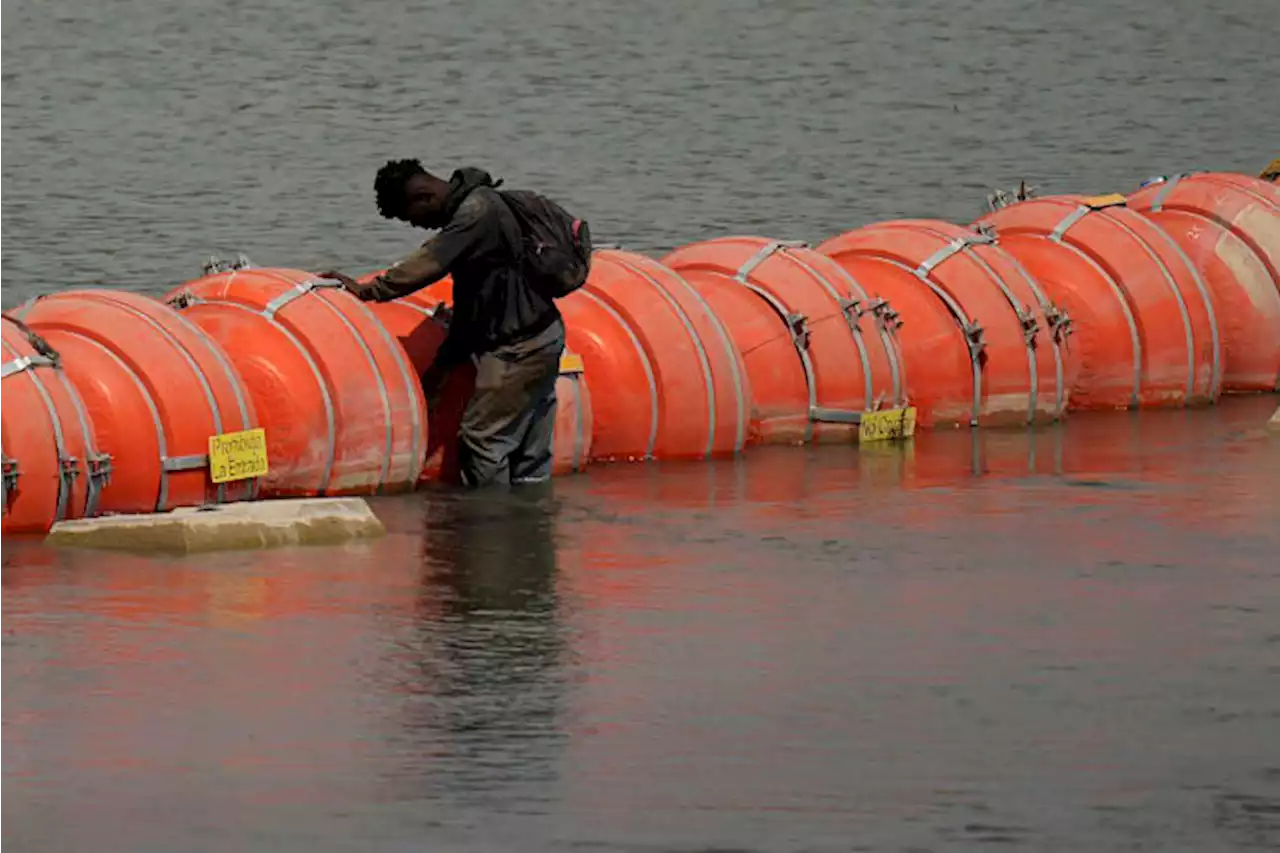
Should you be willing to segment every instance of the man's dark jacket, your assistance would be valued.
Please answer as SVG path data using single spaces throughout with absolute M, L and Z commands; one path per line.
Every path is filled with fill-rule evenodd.
M 444 217 L 446 224 L 419 249 L 370 283 L 370 298 L 381 302 L 407 295 L 448 275 L 452 276 L 454 305 L 448 335 L 435 360 L 438 367 L 448 368 L 474 355 L 535 337 L 561 317 L 555 305 L 526 282 L 519 259 L 522 243 L 519 225 L 488 172 L 474 168 L 462 168 L 452 173 Z

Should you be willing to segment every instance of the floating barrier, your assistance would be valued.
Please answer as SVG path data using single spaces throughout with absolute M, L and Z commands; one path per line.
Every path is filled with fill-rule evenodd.
M 221 344 L 241 374 L 265 430 L 270 470 L 261 483 L 263 496 L 364 495 L 413 489 L 422 469 L 427 442 L 425 405 L 419 380 L 402 348 L 367 305 L 334 283 L 300 270 L 249 268 L 218 272 L 182 285 L 168 295 L 169 302 Z
M 69 291 L 37 298 L 13 312 L 60 353 L 63 369 L 83 400 L 99 449 L 113 458 L 111 478 L 104 485 L 96 507 L 99 512 L 156 512 L 184 506 L 252 499 L 259 496 L 255 479 L 214 483 L 210 474 L 209 437 L 256 428 L 255 410 L 239 374 L 219 345 L 195 325 L 153 298 L 129 292 L 102 289 Z
M 368 305 L 401 344 L 419 377 L 430 366 L 446 334 L 448 306 L 452 296 L 451 283 L 446 281 L 415 292 L 403 298 Z M 557 381 L 557 409 L 553 443 L 553 473 L 559 475 L 584 471 L 590 458 L 592 437 L 592 413 L 588 386 L 581 357 L 567 351 L 561 359 L 560 376 Z M 428 406 L 428 444 L 421 479 L 459 482 L 457 462 L 457 436 L 463 413 L 474 389 L 475 370 L 464 364 L 449 377 L 435 406 Z
M 85 405 L 60 363 L 60 354 L 35 332 L 6 314 L 3 318 L 3 349 L 2 382 L 4 402 L 0 425 L 3 466 L 3 511 L 2 532 L 7 533 L 44 532 L 55 522 L 95 515 L 110 468 L 110 457 L 98 451 Z
M 1280 185 L 1242 175 L 1205 173 L 1155 180 L 1131 196 L 1019 198 L 966 228 L 930 219 L 876 223 L 835 237 L 816 247 L 747 236 L 687 244 L 661 262 L 619 250 L 597 250 L 587 285 L 559 301 L 568 336 L 557 387 L 555 473 L 581 470 L 590 459 L 700 459 L 737 454 L 748 444 L 897 439 L 921 426 L 1025 424 L 1060 419 L 1066 410 L 1201 405 L 1226 392 L 1280 389 Z M 177 288 L 163 302 L 115 290 L 72 291 L 31 301 L 4 320 L 3 498 L 5 535 L 105 513 L 146 512 L 259 497 L 373 494 L 411 489 L 424 479 L 457 480 L 456 436 L 475 378 L 472 370 L 456 370 L 428 412 L 419 381 L 445 337 L 453 284 L 447 279 L 392 303 L 362 303 L 334 283 L 297 270 L 251 268 L 244 259 Z M 846 475 L 926 483 L 930 472 L 908 453 L 859 454 Z M 247 435 L 266 442 L 250 473 L 224 477 L 222 446 Z M 943 442 L 977 470 L 1023 470 L 1003 462 L 1007 432 L 960 454 Z
M 1122 195 L 1096 197 L 1058 196 L 1021 201 L 980 218 L 975 226 L 994 238 L 1032 274 L 1052 300 L 1070 315 L 1074 332 L 1071 345 L 1081 366 L 1071 393 L 1071 408 L 1086 409 L 1194 405 L 1215 401 L 1222 385 L 1222 353 L 1214 303 L 1204 281 L 1174 241 L 1151 221 L 1125 207 Z
M 958 424 L 995 425 L 1055 420 L 1064 413 L 1075 368 L 1064 345 L 1068 318 L 1023 268 L 988 237 L 939 220 L 903 220 L 865 226 L 822 243 L 817 249 L 839 263 L 871 293 L 890 302 L 903 322 L 899 335 L 907 366 L 908 392 L 924 425 Z
M 699 291 L 668 267 L 643 256 L 615 250 L 596 251 L 587 285 L 558 302 L 566 323 L 569 350 L 581 355 L 592 384 L 594 431 L 591 456 L 596 459 L 703 458 L 738 453 L 746 444 L 749 429 L 751 391 L 745 365 L 727 329 Z
M 751 390 L 751 440 L 771 443 L 853 440 L 858 434 L 857 414 L 906 403 L 903 360 L 891 307 L 883 299 L 873 299 L 857 280 L 829 258 L 798 243 L 750 237 L 729 237 L 684 246 L 661 261 L 695 287 L 719 317 L 742 356 Z
M 1128 198 L 1127 206 L 1151 220 L 1172 237 L 1204 279 L 1217 305 L 1222 341 L 1224 391 L 1271 391 L 1280 388 L 1280 189 L 1274 184 L 1242 175 L 1203 173 L 1176 176 L 1148 185 Z

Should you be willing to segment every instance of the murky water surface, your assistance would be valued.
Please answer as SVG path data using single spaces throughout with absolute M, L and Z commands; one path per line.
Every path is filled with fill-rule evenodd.
M 6 544 L 4 551 L 4 841 L 16 850 L 753 850 L 1268 850 L 1280 845 L 1280 442 L 1258 429 L 1277 401 L 1251 398 L 1203 412 L 1084 417 L 1047 432 L 924 435 L 908 447 L 762 450 L 734 464 L 615 466 L 556 482 L 551 494 L 415 496 L 374 502 L 391 533 L 374 544 L 168 560 L 63 554 Z
M 391 535 L 360 547 L 163 560 L 61 554 L 4 543 L 3 843 L 12 851 L 727 850 L 1276 850 L 1280 839 L 1280 443 L 1256 436 L 1275 399 L 1236 402 L 1213 412 L 1075 419 L 1064 431 L 926 435 L 908 449 L 759 451 L 738 464 L 609 468 L 521 498 L 434 496 L 377 502 Z M 385 158 L 420 155 L 437 170 L 468 162 L 559 197 L 592 220 L 598 238 L 650 253 L 730 232 L 818 240 L 862 223 L 907 215 L 971 221 L 989 189 L 1026 177 L 1046 191 L 1126 191 L 1144 176 L 1194 167 L 1256 171 L 1276 154 L 1280 40 L 1273 0 L 1026 3 L 1009 0 L 750 0 L 441 3 L 157 0 L 11 1 L 3 9 L 3 305 L 68 286 L 107 285 L 157 293 L 195 275 L 209 253 L 247 252 L 258 264 L 376 269 L 420 239 L 375 215 L 372 174 Z

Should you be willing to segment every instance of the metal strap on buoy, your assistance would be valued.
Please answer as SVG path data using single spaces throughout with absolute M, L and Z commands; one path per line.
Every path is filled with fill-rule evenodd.
M 620 257 L 614 260 L 621 266 L 634 273 L 653 286 L 654 288 L 673 310 L 692 341 L 700 364 L 707 393 L 708 409 L 708 431 L 706 447 L 704 455 L 709 458 L 714 451 L 717 422 L 717 410 L 714 380 L 709 358 L 704 345 L 691 319 L 678 302 L 661 284 L 644 270 Z
M 80 474 L 80 461 L 68 452 L 66 441 L 58 411 L 52 397 L 37 372 L 33 371 L 27 372 L 32 367 L 37 366 L 31 357 L 19 357 L 11 345 L 6 342 L 2 346 L 14 357 L 13 362 L 26 362 L 26 366 L 9 374 L 27 373 L 46 410 L 52 428 L 58 467 L 58 490 L 55 514 L 55 521 L 61 521 L 67 517 L 67 511 L 75 480 Z M 57 362 L 56 356 L 52 361 Z
M 1133 408 L 1140 404 L 1142 379 L 1143 349 L 1135 317 L 1124 290 L 1116 279 L 1089 253 L 1072 243 L 1067 241 L 1066 237 L 1071 228 L 1092 212 L 1094 208 L 1087 205 L 1080 205 L 1058 223 L 1047 237 L 1051 241 L 1073 252 L 1093 269 L 1108 285 L 1121 308 L 1130 332 L 1133 357 L 1133 382 L 1130 404 Z
M 1039 324 L 1029 307 L 1020 303 L 1002 278 L 972 247 L 979 245 L 994 245 L 996 241 L 992 234 L 982 231 L 977 231 L 962 238 L 957 238 L 945 249 L 949 250 L 959 245 L 955 251 L 950 251 L 943 260 L 963 252 L 980 267 L 990 280 L 994 282 L 1017 318 L 1022 330 L 1029 372 L 1028 404 L 1027 423 L 1034 423 L 1038 406 L 1039 374 L 1036 353 Z M 1063 392 L 1061 383 L 1062 371 L 1061 360 L 1055 341 L 1054 350 L 1058 381 L 1058 403 L 1062 404 Z M 936 236 L 946 239 L 943 233 L 930 230 Z
M 380 470 L 377 492 L 381 491 L 388 479 L 391 460 L 394 454 L 393 425 L 395 418 L 391 407 L 389 390 L 370 347 L 348 317 L 336 306 L 326 300 L 321 300 L 321 304 L 325 305 L 349 332 L 365 356 L 375 381 L 385 417 L 385 450 Z M 275 314 L 294 301 L 308 294 L 321 289 L 344 289 L 342 282 L 333 279 L 315 278 L 296 283 L 276 272 L 270 271 L 269 276 L 293 285 L 289 290 L 267 303 L 260 313 L 269 319 L 274 319 Z M 420 426 L 415 423 L 415 436 Z
M 932 272 L 939 265 L 968 246 L 968 240 L 959 237 L 945 245 L 914 268 L 902 265 L 937 296 L 953 315 L 964 337 L 971 362 L 973 391 L 970 425 L 977 426 L 981 412 L 982 396 L 982 372 L 981 355 L 985 348 L 984 329 L 975 319 L 971 319 L 960 304 L 943 288 L 932 279 Z
M 19 370 L 27 370 L 44 366 L 55 369 L 55 374 L 76 411 L 76 417 L 84 439 L 88 480 L 84 502 L 84 516 L 96 516 L 101 502 L 102 492 L 111 481 L 111 455 L 97 450 L 97 436 L 79 393 L 61 369 L 61 355 L 20 318 L 34 304 L 49 295 L 42 293 L 30 298 L 19 307 L 17 316 L 10 314 L 0 314 L 22 332 L 31 346 L 39 355 L 33 359 L 19 359 L 9 364 L 27 361 Z M 4 368 L 0 368 L 0 380 L 5 377 Z
M 623 330 L 631 342 L 643 369 L 649 389 L 651 418 L 649 434 L 644 455 L 644 459 L 652 459 L 656 446 L 660 422 L 660 401 L 653 366 L 638 336 L 624 317 L 607 301 L 588 288 L 584 287 L 576 291 L 603 309 Z
M 1145 240 L 1127 224 L 1117 217 L 1108 216 L 1107 221 L 1115 225 L 1136 242 L 1150 259 L 1155 262 L 1174 297 L 1184 324 L 1184 334 L 1187 353 L 1187 380 L 1185 393 L 1187 400 L 1193 397 L 1195 388 L 1196 356 L 1194 333 L 1189 310 L 1184 297 L 1176 281 L 1168 267 Z M 1125 197 L 1116 194 L 1085 200 L 1054 229 L 1057 242 L 1063 242 L 1067 231 L 1086 216 L 1096 211 L 1103 211 L 1106 207 L 1125 206 Z M 1213 350 L 1213 360 L 1211 388 L 1218 387 L 1220 380 L 1220 346 L 1216 319 L 1203 282 L 1188 263 L 1209 312 Z M 1136 348 L 1137 342 L 1136 323 L 1132 330 Z M 1135 388 L 1135 400 L 1139 393 Z
M 206 300 L 188 291 L 183 291 L 168 300 L 168 304 L 179 310 L 202 304 L 215 304 L 263 317 L 292 344 L 310 369 L 321 396 L 325 418 L 327 437 L 321 481 L 316 493 L 323 494 L 328 490 L 331 481 L 336 458 L 336 417 L 334 403 L 324 376 L 311 354 L 295 334 L 273 316 L 268 315 L 261 311 L 231 300 Z
M 208 334 L 178 311 L 174 311 L 173 315 L 192 332 L 195 337 L 203 343 L 222 369 L 235 397 L 240 416 L 240 421 L 246 429 L 252 427 L 246 394 L 241 381 L 222 348 L 212 340 Z M 249 481 L 250 499 L 257 498 L 259 490 L 259 478 L 255 477 Z M 241 259 L 247 262 L 247 258 L 241 255 Z
M 407 354 L 402 346 L 393 337 L 376 315 L 363 301 L 356 301 L 360 308 L 379 333 L 386 347 L 396 362 L 405 390 L 409 397 L 411 439 L 410 446 L 410 460 L 411 470 L 407 479 L 411 482 L 416 482 L 421 473 L 425 449 L 419 450 L 424 432 L 418 405 L 418 400 L 412 389 L 419 383 L 415 370 L 411 369 Z M 390 433 L 391 411 L 388 407 L 389 441 Z M 393 448 L 389 443 L 388 454 L 392 454 Z
M 869 354 L 861 327 L 861 318 L 865 312 L 862 306 L 863 299 L 846 297 L 819 271 L 795 253 L 788 251 L 781 251 L 780 256 L 804 270 L 823 290 L 837 306 L 848 327 L 861 363 L 864 382 L 864 411 L 872 411 L 878 409 L 881 401 L 877 399 Z M 839 270 L 839 266 L 831 261 L 831 265 Z
M 773 241 L 763 246 L 740 266 L 734 277 L 738 282 L 765 301 L 782 320 L 800 360 L 805 379 L 807 394 L 807 408 L 804 441 L 809 442 L 813 438 L 815 423 L 857 424 L 860 420 L 861 412 L 820 406 L 817 394 L 817 381 L 813 361 L 809 351 L 810 331 L 807 317 L 784 302 L 779 295 L 756 284 L 750 280 L 751 273 L 773 255 L 789 248 L 804 248 L 806 244 L 800 241 Z
M 730 364 L 731 377 L 734 389 L 738 412 L 735 425 L 735 453 L 741 452 L 745 448 L 747 433 L 747 424 L 750 418 L 750 404 L 744 387 L 745 383 L 737 349 L 727 329 L 718 314 L 706 300 L 701 293 L 681 276 L 673 271 L 676 278 L 690 297 L 700 304 L 706 316 L 715 328 Z
M 1068 390 L 1065 386 L 1065 358 L 1062 351 L 1066 338 L 1071 332 L 1071 320 L 1066 311 L 1055 306 L 1041 288 L 1036 280 L 1012 253 L 1006 251 L 1005 255 L 1008 261 L 1016 270 L 1036 298 L 1048 326 L 1049 338 L 1054 348 L 1055 370 L 1055 418 L 1065 414 Z M 988 237 L 994 242 L 998 242 L 995 230 L 989 225 L 976 225 L 975 231 Z M 989 270 L 993 276 L 994 270 Z
M 852 301 L 837 297 L 852 328 L 861 339 L 860 317 L 869 312 L 874 318 L 889 365 L 893 387 L 894 406 L 906 406 L 904 367 L 900 345 L 896 337 L 896 331 L 901 325 L 900 317 L 887 300 L 878 297 L 873 298 L 857 279 L 841 265 L 833 261 L 830 265 L 837 276 L 843 280 L 855 297 Z M 867 354 L 864 344 L 862 349 L 865 359 Z M 825 276 L 819 278 L 826 285 Z M 793 258 L 798 262 L 804 263 L 797 258 Z M 871 370 L 868 363 L 866 370 Z M 872 399 L 869 392 L 867 399 Z

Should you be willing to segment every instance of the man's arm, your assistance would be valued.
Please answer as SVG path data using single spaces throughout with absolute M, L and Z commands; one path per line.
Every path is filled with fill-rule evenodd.
M 415 251 L 365 286 L 361 298 L 374 301 L 387 301 L 407 295 L 443 278 L 457 261 L 473 252 L 484 235 L 487 227 L 486 218 L 491 213 L 489 205 L 479 193 L 472 192 L 460 206 L 449 224 Z

